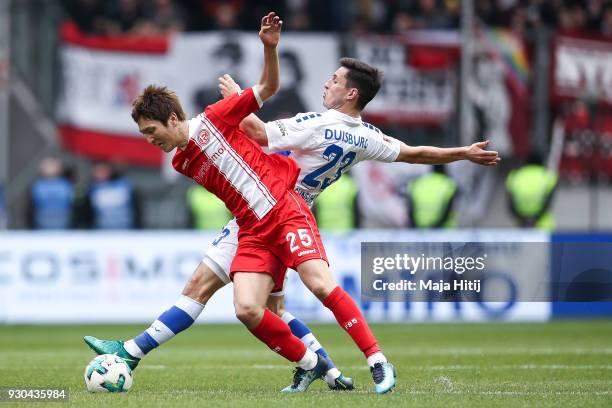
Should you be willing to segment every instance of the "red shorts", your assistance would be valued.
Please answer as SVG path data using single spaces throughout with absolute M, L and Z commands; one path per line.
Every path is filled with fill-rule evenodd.
M 238 235 L 238 248 L 230 269 L 230 280 L 235 272 L 253 272 L 266 273 L 272 276 L 275 285 L 272 292 L 281 292 L 287 268 L 296 269 L 299 264 L 312 259 L 321 259 L 327 262 L 327 258 L 313 214 L 301 197 L 290 189 L 264 219 L 252 228 L 240 228 Z

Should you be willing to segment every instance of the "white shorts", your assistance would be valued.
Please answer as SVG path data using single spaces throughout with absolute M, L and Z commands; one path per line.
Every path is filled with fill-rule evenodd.
M 203 262 L 226 284 L 231 282 L 229 276 L 231 265 L 236 253 L 238 245 L 238 235 L 239 227 L 234 217 L 222 230 L 218 236 L 209 247 L 204 255 Z M 287 274 L 285 274 L 285 280 L 283 284 L 283 290 L 271 293 L 271 296 L 284 296 L 284 286 L 287 281 Z

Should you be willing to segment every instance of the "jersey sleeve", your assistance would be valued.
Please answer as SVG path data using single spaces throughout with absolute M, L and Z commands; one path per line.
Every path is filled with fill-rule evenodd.
M 231 126 L 238 126 L 242 120 L 250 114 L 257 111 L 263 104 L 263 102 L 256 88 L 252 87 L 241 92 L 235 93 L 209 106 L 205 110 L 206 115 L 212 115 Z
M 310 119 L 310 114 L 314 119 L 321 114 L 311 113 L 300 113 L 291 118 L 272 121 L 265 124 L 265 129 L 267 137 L 269 150 L 272 152 L 291 150 L 299 150 L 307 148 L 312 139 L 312 135 L 313 131 L 316 127 L 314 121 L 303 120 L 305 116 Z
M 367 150 L 365 160 L 372 160 L 389 163 L 395 161 L 399 155 L 400 151 L 400 143 L 397 139 L 384 135 L 378 134 L 370 139 L 370 145 Z

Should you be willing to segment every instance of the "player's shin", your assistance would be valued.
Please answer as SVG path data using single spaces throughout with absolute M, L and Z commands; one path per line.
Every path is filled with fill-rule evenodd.
M 324 299 L 323 304 L 332 311 L 337 321 L 350 336 L 368 360 L 368 364 L 371 366 L 377 362 L 382 362 L 386 360 L 366 320 L 356 304 L 353 300 L 341 287 L 338 286 Z
M 250 331 L 271 349 L 291 361 L 298 362 L 299 366 L 306 370 L 310 370 L 315 366 L 317 361 L 315 353 L 310 350 L 295 336 L 291 332 L 290 328 L 283 320 L 273 313 L 266 309 L 261 320 L 257 326 Z
M 191 326 L 204 309 L 204 305 L 194 300 L 187 296 L 182 295 L 174 305 L 159 316 L 144 332 L 132 339 L 125 342 L 124 347 L 128 353 L 137 358 L 141 358 L 155 348 L 171 339 L 178 334 Z
M 374 391 L 379 394 L 383 394 L 392 390 L 395 386 L 396 378 L 396 374 L 394 366 L 388 362 L 381 350 L 365 319 L 355 303 L 345 291 L 338 286 L 324 299 L 323 304 L 333 312 L 338 322 L 352 338 L 366 357 L 372 376 L 374 383 Z
M 305 325 L 302 321 L 296 318 L 290 312 L 284 312 L 281 317 L 283 321 L 287 323 L 293 335 L 297 337 L 312 351 L 322 356 L 326 361 L 328 365 L 328 370 L 326 374 L 325 379 L 328 384 L 333 384 L 335 379 L 339 377 L 341 373 L 335 366 L 333 362 L 323 347 L 312 333 L 309 327 Z

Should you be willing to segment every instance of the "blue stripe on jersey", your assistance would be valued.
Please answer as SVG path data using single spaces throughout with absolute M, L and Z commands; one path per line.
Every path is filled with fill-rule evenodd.
M 175 335 L 192 325 L 194 321 L 189 314 L 184 311 L 176 306 L 172 306 L 172 307 L 159 316 L 158 320 L 168 327 Z
M 300 123 L 303 121 L 309 120 L 309 119 L 322 116 L 318 113 L 311 113 L 309 114 L 296 119 L 296 123 Z
M 380 133 L 380 130 L 376 127 L 366 122 L 362 122 L 362 124 L 368 128 L 377 132 L 378 133 Z
M 287 151 L 280 151 L 273 154 L 276 154 L 284 156 L 289 156 L 291 155 L 291 151 L 289 150 L 285 150 Z
M 146 331 L 134 338 L 135 342 L 144 354 L 146 354 L 155 348 L 159 346 L 159 345 Z

